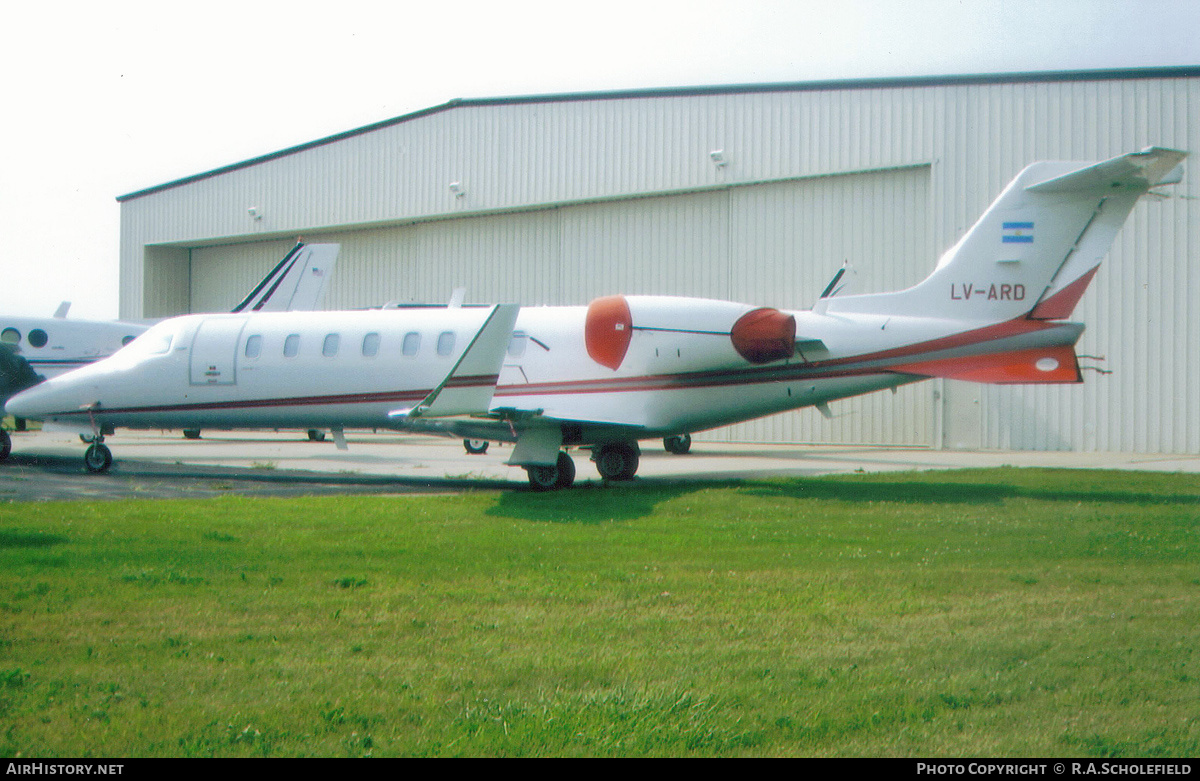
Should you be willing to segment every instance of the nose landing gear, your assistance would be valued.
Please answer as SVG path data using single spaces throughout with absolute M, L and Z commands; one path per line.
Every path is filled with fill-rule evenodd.
M 107 471 L 112 462 L 112 455 L 110 449 L 102 443 L 103 437 L 98 435 L 87 449 L 84 456 L 84 462 L 86 467 L 90 472 L 97 473 L 101 473 Z
M 96 421 L 95 412 L 100 408 L 100 402 L 88 406 L 89 421 L 92 428 L 91 444 L 85 452 L 84 459 L 85 466 L 91 473 L 101 473 L 107 471 L 112 462 L 112 454 L 108 447 L 103 444 L 105 433 L 112 433 L 112 428 L 106 425 L 102 425 Z

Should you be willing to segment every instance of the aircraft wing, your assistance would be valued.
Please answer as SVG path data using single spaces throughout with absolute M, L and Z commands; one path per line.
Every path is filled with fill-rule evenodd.
M 496 305 L 452 369 L 421 403 L 414 408 L 397 410 L 389 413 L 389 417 L 402 427 L 405 420 L 422 417 L 442 417 L 486 413 L 491 403 L 499 373 L 520 307 L 514 304 Z
M 318 309 L 322 303 L 326 284 L 336 263 L 340 248 L 340 244 L 310 244 L 298 243 L 232 312 L 287 311 L 312 311 Z

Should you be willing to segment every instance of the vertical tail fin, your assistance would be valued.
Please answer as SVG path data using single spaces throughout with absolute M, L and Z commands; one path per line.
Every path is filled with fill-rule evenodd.
M 232 312 L 279 311 L 309 311 L 317 309 L 322 303 L 326 283 L 336 262 L 340 248 L 339 244 L 310 244 L 298 243 Z
M 831 298 L 825 308 L 829 312 L 869 312 L 888 315 L 937 315 L 967 321 L 996 322 L 1026 316 L 1037 319 L 1068 318 L 1138 199 L 1152 186 L 1180 180 L 1173 173 L 1188 153 L 1153 147 L 1098 163 L 1042 162 L 1031 164 L 1018 175 L 958 243 L 944 254 L 931 275 L 912 289 L 891 293 Z

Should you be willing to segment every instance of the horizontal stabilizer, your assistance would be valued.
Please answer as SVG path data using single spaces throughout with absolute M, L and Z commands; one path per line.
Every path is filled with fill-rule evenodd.
M 1053 320 L 1068 318 L 1140 197 L 1157 185 L 1179 180 L 1186 152 L 1157 146 L 1098 162 L 1044 161 L 1031 163 L 1014 178 L 964 236 L 942 256 L 932 274 L 910 289 L 895 292 L 821 299 L 813 311 L 832 315 L 854 313 L 925 316 L 984 323 L 996 323 L 1022 318 Z
M 1123 189 L 1145 190 L 1157 185 L 1181 181 L 1182 173 L 1174 171 L 1188 154 L 1186 152 L 1158 147 L 1149 147 L 1140 152 L 1128 154 L 1091 165 L 1069 173 L 1027 186 L 1026 190 L 1036 193 L 1061 193 L 1091 191 L 1107 191 Z
M 500 368 L 509 343 L 520 307 L 514 304 L 495 305 L 488 317 L 454 366 L 438 386 L 433 389 L 420 404 L 413 408 L 394 411 L 388 414 L 390 418 L 438 417 L 487 413 L 499 376 Z

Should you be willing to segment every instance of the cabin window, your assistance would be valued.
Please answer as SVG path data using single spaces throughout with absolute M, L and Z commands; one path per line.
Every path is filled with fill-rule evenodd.
M 32 347 L 39 348 L 44 347 L 48 341 L 48 335 L 44 330 L 35 328 L 29 332 L 27 338 L 29 343 Z
M 421 338 L 419 333 L 415 332 L 408 332 L 403 339 L 402 352 L 404 356 L 416 356 L 419 350 Z
M 456 340 L 455 333 L 447 331 L 440 334 L 438 338 L 437 347 L 437 354 L 440 356 L 448 356 L 453 352 Z
M 21 332 L 15 328 L 9 327 L 4 329 L 0 334 L 0 342 L 8 344 L 16 344 L 20 342 L 21 338 Z
M 365 357 L 375 357 L 378 353 L 380 342 L 380 334 L 376 332 L 370 332 L 365 335 L 362 345 L 362 355 Z
M 262 335 L 252 335 L 247 339 L 245 347 L 245 356 L 252 359 L 259 357 L 261 353 L 262 339 Z
M 284 357 L 290 358 L 294 357 L 298 354 L 300 341 L 300 334 L 291 334 L 286 337 L 284 345 Z
M 507 350 L 508 355 L 512 357 L 521 357 L 525 351 L 528 339 L 526 334 L 521 331 L 517 331 L 512 334 Z
M 123 346 L 127 345 L 133 341 L 137 338 L 135 335 L 127 335 L 123 337 L 121 342 Z
M 325 337 L 322 349 L 322 354 L 326 357 L 335 357 L 338 353 L 340 338 L 339 334 L 335 333 L 330 333 Z

